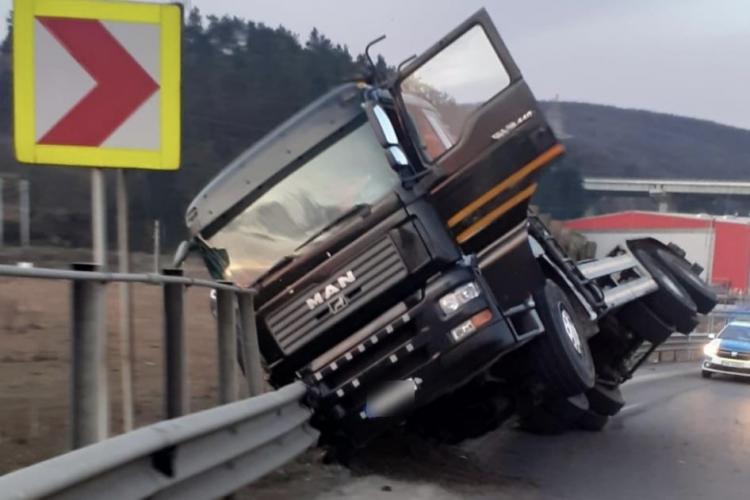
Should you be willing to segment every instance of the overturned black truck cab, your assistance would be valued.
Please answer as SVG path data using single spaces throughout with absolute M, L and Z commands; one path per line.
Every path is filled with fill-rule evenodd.
M 684 281 L 704 295 L 703 313 L 716 301 L 678 250 L 652 240 L 631 241 L 607 259 L 579 265 L 569 259 L 539 220 L 529 216 L 529 203 L 544 167 L 564 153 L 486 12 L 480 11 L 393 77 L 341 85 L 305 108 L 236 159 L 198 195 L 187 211 L 187 224 L 213 276 L 256 288 L 259 343 L 271 385 L 279 387 L 301 378 L 307 385 L 317 424 L 329 439 L 358 444 L 403 420 L 445 435 L 471 435 L 491 426 L 509 409 L 519 411 L 533 431 L 548 413 L 568 427 L 584 420 L 604 421 L 620 398 L 617 388 L 642 361 L 643 345 L 657 346 L 676 329 L 690 331 L 698 310 Z M 465 423 L 466 413 L 490 415 L 481 422 Z M 666 269 L 656 251 L 668 255 L 675 270 Z M 672 299 L 669 312 L 658 310 L 665 294 Z M 592 409 L 591 400 L 603 396 L 608 405 Z

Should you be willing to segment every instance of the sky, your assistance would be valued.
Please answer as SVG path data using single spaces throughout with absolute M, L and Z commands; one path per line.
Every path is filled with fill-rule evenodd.
M 392 65 L 426 48 L 479 8 L 486 7 L 521 71 L 538 98 L 597 103 L 656 111 L 711 120 L 720 123 L 750 129 L 750 0 L 398 0 L 361 1 L 355 0 L 186 0 L 187 5 L 198 8 L 205 14 L 234 15 L 276 26 L 282 24 L 305 40 L 312 28 L 316 27 L 335 42 L 347 45 L 353 53 L 360 53 L 369 41 L 384 33 L 389 37 L 377 47 Z M 5 16 L 10 8 L 11 0 L 0 0 L 0 14 Z

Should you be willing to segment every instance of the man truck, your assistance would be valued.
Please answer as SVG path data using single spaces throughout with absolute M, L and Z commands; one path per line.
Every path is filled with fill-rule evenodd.
M 255 289 L 259 343 L 269 383 L 276 388 L 300 379 L 309 387 L 308 401 L 324 440 L 341 447 L 361 444 L 397 425 L 454 442 L 489 431 L 514 412 L 530 431 L 548 433 L 573 428 L 600 429 L 624 404 L 618 387 L 673 332 L 689 333 L 717 299 L 679 248 L 649 238 L 625 242 L 604 259 L 574 262 L 528 206 L 545 168 L 565 153 L 487 13 L 483 9 L 392 75 L 373 74 L 363 81 L 341 85 L 306 107 L 239 156 L 197 195 L 185 215 L 192 238 L 213 276 Z

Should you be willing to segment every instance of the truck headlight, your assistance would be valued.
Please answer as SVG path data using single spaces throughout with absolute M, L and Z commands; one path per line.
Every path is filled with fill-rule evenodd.
M 439 305 L 443 313 L 447 315 L 451 315 L 459 310 L 463 305 L 480 296 L 480 290 L 477 284 L 473 282 L 469 282 L 457 288 L 439 299 Z
M 703 351 L 705 355 L 709 357 L 713 357 L 717 355 L 718 353 L 718 347 L 719 347 L 718 343 L 711 341 L 713 342 L 711 342 L 704 346 Z

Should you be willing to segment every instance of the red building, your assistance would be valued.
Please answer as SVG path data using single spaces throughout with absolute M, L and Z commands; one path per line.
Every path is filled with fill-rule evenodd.
M 597 243 L 597 257 L 605 256 L 617 245 L 628 239 L 652 236 L 666 243 L 673 242 L 683 248 L 687 253 L 687 258 L 700 264 L 705 269 L 703 277 L 711 283 L 736 294 L 747 294 L 750 275 L 750 218 L 733 217 L 633 211 L 580 218 L 565 222 L 566 226 L 583 234 L 589 239 Z

